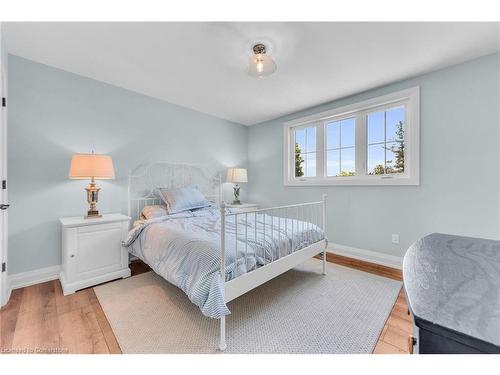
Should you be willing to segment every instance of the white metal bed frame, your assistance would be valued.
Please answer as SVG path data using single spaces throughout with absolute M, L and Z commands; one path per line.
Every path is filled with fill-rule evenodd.
M 178 187 L 196 184 L 208 198 L 213 200 L 220 205 L 221 221 L 221 262 L 220 269 L 222 280 L 226 280 L 226 225 L 229 220 L 234 220 L 236 235 L 236 252 L 238 256 L 238 223 L 241 217 L 245 218 L 244 240 L 245 256 L 252 233 L 248 233 L 248 217 L 253 215 L 255 222 L 260 214 L 264 220 L 264 240 L 267 223 L 271 220 L 271 228 L 275 221 L 279 220 L 278 225 L 281 229 L 281 219 L 285 224 L 285 236 L 289 234 L 288 221 L 292 218 L 290 231 L 292 235 L 300 228 L 294 228 L 294 219 L 297 227 L 302 224 L 302 228 L 315 225 L 325 232 L 326 210 L 326 193 L 321 201 L 274 207 L 242 212 L 228 212 L 222 197 L 222 186 L 220 174 L 210 174 L 206 169 L 196 165 L 156 162 L 139 168 L 129 173 L 128 188 L 128 215 L 135 220 L 146 205 L 161 204 L 161 200 L 157 194 L 157 187 Z M 224 283 L 223 293 L 225 302 L 227 303 L 319 254 L 323 256 L 322 271 L 326 276 L 326 240 L 323 239 L 292 253 L 266 263 L 264 258 L 264 265 L 241 274 Z M 226 339 L 226 320 L 224 315 L 220 320 L 220 335 L 219 348 L 222 352 L 227 348 Z M 134 179 L 142 180 L 142 189 L 133 191 Z M 257 239 L 257 227 L 255 225 L 254 238 Z M 281 255 L 281 247 L 277 252 Z M 274 229 L 270 234 L 274 236 Z

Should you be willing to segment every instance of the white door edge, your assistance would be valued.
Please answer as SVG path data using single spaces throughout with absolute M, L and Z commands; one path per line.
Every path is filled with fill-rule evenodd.
M 0 181 L 7 180 L 7 109 L 0 102 Z M 4 42 L 2 31 L 2 25 L 0 22 L 0 98 L 7 98 L 7 55 L 6 46 Z M 7 210 L 0 210 L 0 268 L 5 262 L 7 265 L 7 225 L 8 215 Z M 4 272 L 0 269 L 0 307 L 6 304 L 8 299 L 7 270 Z M 0 204 L 6 204 L 8 201 L 7 190 L 0 186 Z

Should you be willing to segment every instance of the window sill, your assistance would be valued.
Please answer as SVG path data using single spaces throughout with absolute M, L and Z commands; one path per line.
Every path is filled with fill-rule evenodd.
M 395 176 L 387 177 L 371 177 L 355 178 L 343 177 L 323 179 L 286 180 L 284 182 L 284 186 L 301 186 L 299 187 L 308 186 L 419 186 L 419 177 L 399 177 Z

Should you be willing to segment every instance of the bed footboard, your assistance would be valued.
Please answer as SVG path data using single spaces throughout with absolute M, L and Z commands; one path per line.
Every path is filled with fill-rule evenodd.
M 269 239 L 273 243 L 278 243 L 277 252 L 271 251 L 270 255 L 262 254 L 263 264 L 238 275 L 238 265 L 234 265 L 236 273 L 232 279 L 224 283 L 224 299 L 226 303 L 240 296 L 317 255 L 322 253 L 322 273 L 326 276 L 326 237 L 319 238 L 315 237 L 320 231 L 325 235 L 326 225 L 326 201 L 328 195 L 324 194 L 321 201 L 262 209 L 238 213 L 234 212 L 227 213 L 225 204 L 221 203 L 221 264 L 220 269 L 222 280 L 226 279 L 226 234 L 228 221 L 230 222 L 235 233 L 236 244 L 235 249 L 237 260 L 239 251 L 244 251 L 244 258 L 246 264 L 248 251 L 252 248 L 248 242 L 256 243 L 260 237 L 265 242 Z M 219 347 L 222 352 L 226 349 L 225 317 L 221 317 L 220 322 L 220 338 Z M 238 223 L 244 223 L 243 228 L 239 232 Z M 282 248 L 290 245 L 292 251 Z M 249 220 L 253 220 L 253 226 L 249 225 Z M 243 248 L 238 248 L 238 241 Z M 257 223 L 261 224 L 260 229 Z M 257 254 L 253 255 L 257 258 Z

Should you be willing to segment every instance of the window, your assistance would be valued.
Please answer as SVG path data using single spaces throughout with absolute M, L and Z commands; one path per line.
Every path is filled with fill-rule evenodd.
M 334 121 L 326 124 L 326 166 L 327 176 L 333 176 L 338 177 L 351 176 L 355 175 L 355 117 L 342 120 Z
M 306 127 L 304 128 L 299 128 L 295 130 L 295 177 L 316 177 L 316 127 Z
M 419 89 L 416 87 L 340 108 L 285 123 L 284 144 L 284 185 L 419 185 Z
M 367 172 L 370 175 L 400 173 L 404 173 L 404 138 L 405 106 L 394 107 L 387 110 L 369 113 L 367 116 Z

